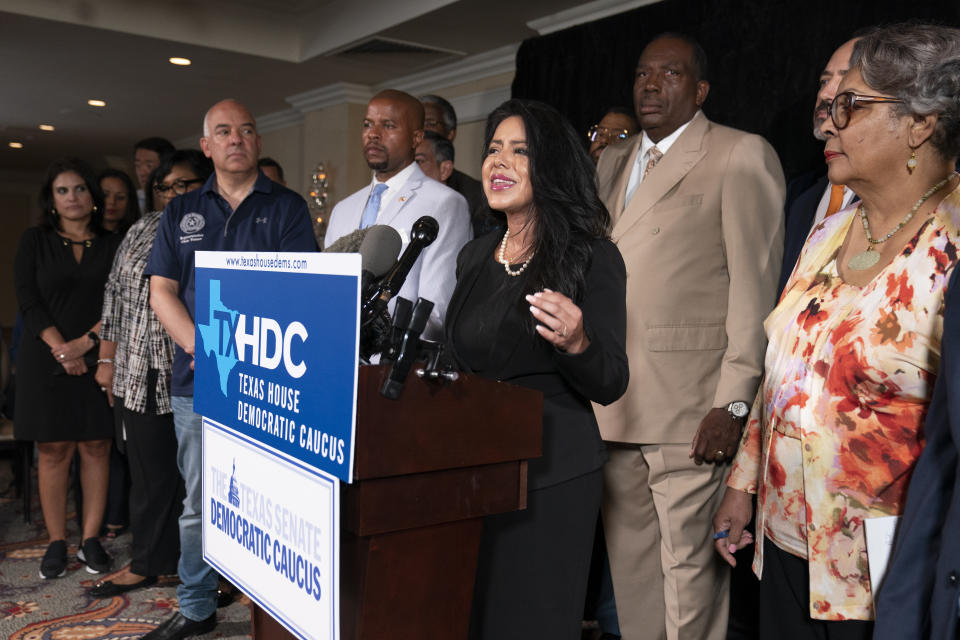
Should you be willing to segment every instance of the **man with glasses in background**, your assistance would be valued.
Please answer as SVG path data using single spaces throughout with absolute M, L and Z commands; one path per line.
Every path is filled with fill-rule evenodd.
M 601 153 L 608 145 L 625 140 L 639 133 L 639 126 L 631 110 L 624 107 L 615 106 L 607 109 L 599 123 L 595 124 L 588 130 L 587 138 L 590 143 L 588 152 L 594 163 L 599 162 Z

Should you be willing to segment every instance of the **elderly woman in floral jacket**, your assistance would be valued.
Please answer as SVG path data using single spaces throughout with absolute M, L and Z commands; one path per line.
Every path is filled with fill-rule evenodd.
M 754 405 L 714 526 L 717 551 L 733 564 L 732 552 L 751 540 L 743 531 L 752 514 L 752 493 L 757 497 L 755 571 L 760 578 L 760 633 L 762 638 L 869 638 L 874 612 L 867 557 L 864 529 L 868 518 L 902 514 L 911 472 L 924 444 L 923 426 L 938 368 L 945 291 L 960 250 L 960 180 L 953 171 L 960 145 L 960 29 L 919 25 L 899 25 L 874 31 L 858 41 L 828 118 L 822 126 L 829 180 L 850 186 L 862 200 L 830 217 L 812 231 L 777 306 L 764 323 L 768 339 L 764 383 Z

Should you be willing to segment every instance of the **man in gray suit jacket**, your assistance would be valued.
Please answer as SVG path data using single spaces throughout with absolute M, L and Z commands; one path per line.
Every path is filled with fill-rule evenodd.
M 398 230 L 405 249 L 409 242 L 411 226 L 422 216 L 432 216 L 439 224 L 439 233 L 435 241 L 423 251 L 411 270 L 398 295 L 413 301 L 420 297 L 430 300 L 435 306 L 423 335 L 426 339 L 441 340 L 444 315 L 456 281 L 456 259 L 462 246 L 471 239 L 470 220 L 466 200 L 457 192 L 426 176 L 414 161 L 415 151 L 423 137 L 424 109 L 416 98 L 400 91 L 386 90 L 379 93 L 369 102 L 363 124 L 362 140 L 364 157 L 373 172 L 372 183 L 338 203 L 332 211 L 325 238 L 325 246 L 354 230 L 374 224 L 386 224 Z

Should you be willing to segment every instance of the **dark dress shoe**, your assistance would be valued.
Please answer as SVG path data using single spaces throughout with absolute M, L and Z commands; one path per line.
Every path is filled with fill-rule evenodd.
M 194 621 L 187 618 L 178 612 L 166 620 L 154 630 L 144 636 L 141 640 L 178 640 L 203 634 L 211 631 L 217 626 L 216 613 L 201 621 Z
M 237 596 L 241 591 L 232 585 L 226 584 L 217 590 L 217 608 L 222 608 L 233 604 Z
M 115 596 L 138 589 L 151 586 L 157 582 L 157 576 L 148 576 L 137 582 L 129 584 L 120 584 L 109 581 L 98 582 L 96 585 L 89 589 L 88 594 L 95 598 L 105 598 Z

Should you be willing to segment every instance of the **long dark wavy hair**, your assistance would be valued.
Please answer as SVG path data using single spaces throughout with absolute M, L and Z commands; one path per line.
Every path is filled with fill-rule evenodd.
M 38 203 L 41 213 L 40 225 L 46 228 L 60 231 L 59 215 L 54 212 L 55 207 L 52 186 L 55 179 L 60 175 L 67 172 L 73 172 L 79 175 L 84 181 L 92 197 L 94 206 L 88 227 L 97 235 L 102 235 L 106 233 L 102 225 L 104 202 L 102 192 L 94 173 L 86 163 L 77 158 L 67 157 L 53 162 L 48 168 L 38 198 Z
M 554 108 L 538 101 L 513 99 L 501 104 L 487 118 L 484 147 L 484 157 L 499 124 L 508 117 L 519 116 L 523 121 L 529 159 L 529 172 L 533 193 L 534 226 L 533 257 L 523 275 L 525 292 L 530 293 L 547 288 L 563 293 L 579 304 L 582 300 L 586 274 L 592 258 L 591 241 L 609 237 L 610 215 L 598 196 L 595 180 L 595 166 L 585 151 L 579 136 L 566 119 Z M 494 216 L 505 226 L 505 213 L 493 211 Z
M 105 178 L 114 178 L 118 179 L 123 183 L 127 193 L 126 209 L 124 213 L 124 217 L 120 220 L 115 232 L 123 235 L 141 216 L 136 190 L 133 181 L 127 173 L 121 170 L 109 168 L 99 174 L 97 181 L 99 186 Z

